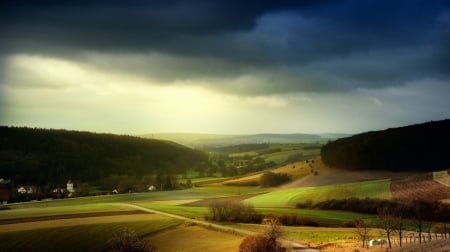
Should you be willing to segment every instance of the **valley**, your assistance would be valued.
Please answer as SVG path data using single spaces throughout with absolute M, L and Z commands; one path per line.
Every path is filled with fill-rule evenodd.
M 378 247 L 362 247 L 357 221 L 363 221 L 370 229 L 365 242 L 374 239 L 385 239 L 385 218 L 380 213 L 380 209 L 403 207 L 405 215 L 402 240 L 405 248 L 414 248 L 416 242 L 429 242 L 442 247 L 443 239 L 447 242 L 449 217 L 445 213 L 449 206 L 442 202 L 450 202 L 449 170 L 423 171 L 395 171 L 379 169 L 347 169 L 324 164 L 320 153 L 325 143 L 314 142 L 310 143 L 249 143 L 225 146 L 210 146 L 193 151 L 169 142 L 178 151 L 193 153 L 198 157 L 198 165 L 180 169 L 172 168 L 172 173 L 161 173 L 161 168 L 146 170 L 145 180 L 135 175 L 110 175 L 108 180 L 90 181 L 85 190 L 94 190 L 98 193 L 87 192 L 81 196 L 75 192 L 73 197 L 49 198 L 4 204 L 0 208 L 0 241 L 7 251 L 60 251 L 108 251 L 111 235 L 126 228 L 132 230 L 143 241 L 160 251 L 196 251 L 212 248 L 216 251 L 237 251 L 244 238 L 263 233 L 269 227 L 263 222 L 268 218 L 277 218 L 282 231 L 278 241 L 289 251 L 355 251 L 377 251 Z M 430 234 L 430 239 L 411 240 L 407 235 Z M 131 179 L 127 190 L 112 191 L 124 184 L 122 180 Z M 83 133 L 83 137 L 104 139 L 108 136 Z M 392 237 L 394 251 L 399 248 L 397 232 Z M 437 214 L 429 214 L 421 205 L 432 208 Z M 120 141 L 135 141 L 136 139 L 124 138 Z M 152 139 L 150 143 L 167 144 Z M 58 242 L 50 242 L 57 234 Z M 391 219 L 400 212 L 392 212 Z M 75 186 L 75 190 L 80 187 L 79 181 Z M 74 134 L 65 131 L 58 134 Z M 132 186 L 135 180 L 139 185 Z M 418 230 L 418 219 L 421 224 Z

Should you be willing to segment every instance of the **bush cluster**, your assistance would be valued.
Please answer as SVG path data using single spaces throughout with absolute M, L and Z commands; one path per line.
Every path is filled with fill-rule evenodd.
M 228 201 L 224 201 L 220 202 L 216 202 L 210 205 L 209 209 L 211 214 L 211 220 L 216 221 L 229 221 L 233 222 L 254 223 L 261 223 L 263 216 L 257 213 L 252 205 L 247 205 L 240 203 L 236 203 Z
M 288 174 L 282 173 L 274 173 L 269 171 L 263 174 L 260 179 L 260 186 L 263 187 L 271 187 L 278 186 L 287 182 L 291 180 L 291 178 Z

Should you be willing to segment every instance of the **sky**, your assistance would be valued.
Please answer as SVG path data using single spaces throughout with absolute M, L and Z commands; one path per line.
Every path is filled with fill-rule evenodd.
M 81 130 L 122 134 L 139 134 L 165 132 L 181 132 L 239 134 L 270 133 L 356 133 L 450 118 L 450 1 L 383 0 L 287 1 L 169 0 L 141 1 L 137 0 L 43 1 L 6 0 L 0 2 L 0 125 Z

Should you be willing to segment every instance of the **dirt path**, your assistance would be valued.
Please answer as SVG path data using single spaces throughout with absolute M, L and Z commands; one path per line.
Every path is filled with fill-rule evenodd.
M 117 205 L 125 206 L 137 209 L 145 212 L 158 214 L 178 219 L 193 223 L 202 226 L 216 230 L 245 236 L 251 235 L 255 235 L 257 233 L 241 229 L 228 227 L 221 225 L 204 221 L 192 219 L 182 216 L 168 213 L 146 208 L 132 204 L 126 203 L 114 203 Z M 312 249 L 304 245 L 293 242 L 285 239 L 281 239 L 280 241 L 284 247 L 291 248 L 296 251 L 309 252 L 318 252 L 318 250 Z

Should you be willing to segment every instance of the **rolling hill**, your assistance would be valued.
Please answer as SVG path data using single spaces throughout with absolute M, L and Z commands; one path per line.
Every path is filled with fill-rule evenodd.
M 450 119 L 440 121 L 430 122 L 403 127 L 364 133 L 336 140 L 327 144 L 322 147 L 321 152 L 322 159 L 324 163 L 330 166 L 354 170 L 379 170 L 402 171 L 430 171 L 446 169 L 450 167 L 450 155 L 448 155 L 448 143 L 450 143 Z
M 140 136 L 146 138 L 170 140 L 185 145 L 195 147 L 216 147 L 246 144 L 276 143 L 313 143 L 317 142 L 324 143 L 329 140 L 347 136 L 347 134 L 303 134 L 299 133 L 295 134 L 262 134 L 240 135 L 207 134 L 183 133 L 158 133 L 156 134 L 147 134 Z
M 181 173 L 190 168 L 196 167 L 199 163 L 207 161 L 206 154 L 169 141 L 146 139 L 135 137 L 62 130 L 9 127 L 1 126 L 0 131 L 0 178 L 12 178 L 16 183 L 31 183 L 37 185 L 43 185 L 63 183 L 69 178 L 75 179 L 87 182 L 95 181 L 113 174 L 118 175 L 127 175 L 142 176 L 147 174 L 166 173 Z

